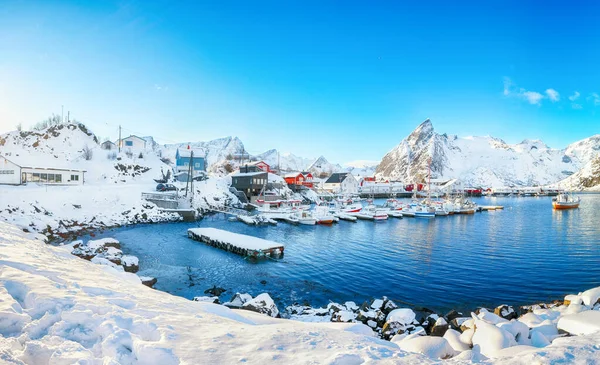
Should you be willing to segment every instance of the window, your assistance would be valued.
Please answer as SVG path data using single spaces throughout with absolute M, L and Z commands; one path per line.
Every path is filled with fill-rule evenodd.
M 14 170 L 0 170 L 0 174 L 14 174 Z
M 32 180 L 30 181 L 36 182 L 40 182 L 40 174 L 38 173 L 33 173 Z
M 55 181 L 55 174 L 48 174 L 48 183 L 54 183 Z
M 60 174 L 55 174 L 55 182 L 57 183 L 61 183 L 62 181 L 62 175 Z
M 40 174 L 40 182 L 47 182 L 48 177 L 47 174 L 42 174 L 44 173 Z
M 129 147 L 133 146 L 133 141 L 125 141 L 125 146 L 129 146 Z
M 79 181 L 79 175 L 71 175 L 71 181 Z
M 200 163 L 195 163 L 195 168 L 200 168 Z

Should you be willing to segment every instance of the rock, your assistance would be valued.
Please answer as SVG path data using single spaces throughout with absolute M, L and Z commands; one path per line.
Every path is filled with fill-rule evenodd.
M 259 282 L 263 285 L 266 285 L 267 283 L 267 281 L 266 280 L 262 280 Z
M 350 311 L 342 310 L 333 313 L 331 319 L 332 322 L 353 322 L 356 318 L 356 313 Z
M 452 319 L 450 322 L 450 327 L 456 330 L 464 331 L 464 329 L 462 327 L 462 326 L 466 321 L 471 320 L 473 320 L 469 317 L 459 317 Z
M 200 302 L 217 304 L 220 304 L 219 297 L 211 297 L 205 296 L 201 296 L 199 297 L 195 297 L 194 296 L 193 301 Z
M 389 322 L 397 322 L 405 325 L 410 324 L 414 321 L 416 316 L 414 312 L 410 309 L 406 308 L 402 308 L 400 309 L 396 309 L 390 312 L 387 316 L 386 321 Z
M 474 321 L 473 318 L 469 318 L 460 325 L 460 330 L 463 332 L 469 329 L 474 329 L 475 327 Z
M 460 313 L 455 310 L 452 310 L 449 312 L 444 316 L 449 323 L 453 321 L 453 320 L 462 316 L 462 313 Z
M 252 300 L 252 296 L 246 293 L 237 293 L 231 298 L 232 299 L 228 302 L 223 303 L 223 305 L 228 307 L 235 308 L 240 308 L 246 303 Z M 210 291 L 213 289 L 217 287 L 215 287 L 207 290 L 206 289 L 205 294 L 211 294 L 215 291 Z M 212 296 L 217 296 L 213 294 Z
M 494 325 L 502 322 L 506 322 L 509 321 L 501 317 L 500 316 L 490 312 L 486 309 L 482 308 L 477 316 L 478 318 Z
M 327 309 L 331 314 L 341 311 L 345 309 L 345 306 L 342 305 L 337 303 L 331 302 L 329 304 L 328 302 Z
M 126 255 L 121 257 L 120 261 L 122 264 L 126 272 L 135 273 L 139 271 L 139 261 L 137 257 L 129 255 Z
M 600 331 L 600 311 L 594 310 L 588 310 L 574 314 L 570 314 L 560 317 L 557 324 L 558 329 L 565 331 L 572 335 L 578 335 L 578 336 L 591 334 Z
M 344 305 L 348 311 L 357 312 L 359 308 L 356 304 L 356 303 L 352 301 L 348 301 L 344 303 Z
M 496 307 L 494 310 L 494 314 L 509 321 L 513 319 L 517 319 L 518 317 L 517 313 L 512 306 L 504 305 L 503 305 Z
M 142 284 L 147 286 L 151 288 L 157 283 L 157 278 L 151 277 L 141 276 L 140 278 L 142 282 Z
M 449 327 L 449 326 L 446 320 L 442 317 L 439 317 L 433 326 L 430 332 L 432 336 L 436 336 L 441 337 L 445 334 Z
M 448 329 L 443 336 L 444 339 L 446 339 L 453 349 L 458 352 L 462 352 L 470 349 L 470 345 L 465 343 L 460 340 L 461 333 L 457 331 L 452 329 Z
M 593 306 L 599 303 L 600 301 L 600 287 L 598 287 L 591 289 L 587 290 L 580 295 L 584 305 L 589 306 Z
M 511 320 L 510 322 L 506 322 L 500 323 L 497 326 L 511 333 L 514 337 L 516 342 L 521 345 L 528 345 L 529 335 L 530 330 L 528 326 L 524 323 L 518 320 Z
M 379 310 L 383 307 L 384 301 L 385 300 L 379 299 L 374 299 L 371 303 L 370 308 L 372 309 Z
M 386 315 L 390 313 L 393 310 L 398 308 L 398 306 L 391 300 L 390 300 L 386 297 L 384 297 L 384 301 L 383 305 L 382 310 Z
M 487 357 L 494 357 L 497 351 L 501 350 L 508 347 L 518 345 L 511 333 L 485 321 L 480 319 L 475 319 L 475 331 L 472 340 L 473 346 L 479 346 L 481 353 Z
M 219 287 L 213 286 L 213 287 L 204 291 L 205 294 L 209 294 L 213 296 L 217 296 L 218 297 L 225 292 L 226 292 L 226 289 Z M 237 296 L 240 293 L 236 293 Z M 231 301 L 233 301 L 232 299 Z
M 457 353 L 446 339 L 441 337 L 420 336 L 412 338 L 406 338 L 398 343 L 398 346 L 404 351 L 423 354 L 432 359 L 447 359 L 456 355 Z
M 242 309 L 253 311 L 259 313 L 265 314 L 272 317 L 279 318 L 280 316 L 279 311 L 277 307 L 271 297 L 267 293 L 259 294 L 256 298 L 250 300 L 243 304 Z
M 568 295 L 566 296 L 565 297 L 563 303 L 565 306 L 569 306 L 571 303 L 578 304 L 582 304 L 583 302 L 581 296 L 577 295 Z

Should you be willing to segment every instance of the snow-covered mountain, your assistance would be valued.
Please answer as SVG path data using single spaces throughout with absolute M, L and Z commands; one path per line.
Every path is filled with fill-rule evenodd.
M 170 158 L 174 162 L 177 148 L 185 149 L 189 146 L 194 149 L 201 150 L 204 155 L 205 160 L 209 168 L 213 167 L 213 165 L 220 164 L 227 160 L 234 160 L 236 156 L 239 156 L 245 153 L 245 149 L 243 144 L 239 138 L 230 136 L 209 141 L 191 142 L 187 142 L 175 144 L 168 144 L 163 146 L 162 150 L 163 156 Z
M 384 156 L 376 171 L 377 176 L 405 181 L 423 181 L 427 175 L 429 161 L 431 160 L 431 178 L 456 178 L 468 185 L 485 186 L 503 186 L 510 185 L 523 186 L 546 185 L 562 180 L 580 170 L 600 151 L 600 134 L 574 143 L 563 149 L 552 149 L 539 140 L 525 140 L 518 144 L 510 145 L 500 139 L 488 136 L 478 137 L 459 137 L 455 135 L 440 134 L 435 131 L 431 122 L 428 118 L 397 146 Z
M 569 190 L 582 191 L 580 190 L 591 191 L 600 191 L 600 153 L 597 157 L 593 158 L 580 170 L 574 174 L 556 184 L 558 187 Z
M 315 160 L 310 164 L 306 170 L 310 172 L 314 175 L 320 177 L 326 175 L 330 175 L 335 172 L 341 171 L 344 169 L 338 164 L 334 164 L 329 162 L 324 156 L 321 156 Z
M 253 157 L 257 160 L 261 160 L 273 167 L 276 168 L 279 166 L 279 170 L 283 172 L 302 171 L 306 169 L 314 160 L 314 159 L 300 157 L 288 152 L 286 153 L 278 153 L 277 149 L 272 149 Z

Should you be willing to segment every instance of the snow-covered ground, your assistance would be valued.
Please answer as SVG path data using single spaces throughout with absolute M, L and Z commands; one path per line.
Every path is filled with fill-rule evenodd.
M 71 246 L 55 247 L 44 244 L 37 235 L 24 232 L 15 226 L 0 222 L 0 363 L 21 364 L 122 364 L 269 363 L 355 364 L 366 363 L 422 364 L 439 363 L 439 358 L 449 358 L 448 363 L 491 363 L 514 364 L 551 363 L 594 363 L 600 356 L 600 311 L 591 309 L 600 296 L 600 288 L 567 298 L 571 304 L 548 309 L 536 309 L 511 322 L 484 310 L 463 324 L 463 333 L 447 331 L 444 337 L 423 336 L 424 331 L 396 336 L 390 342 L 375 338 L 371 329 L 360 323 L 308 323 L 276 318 L 244 310 L 233 310 L 217 304 L 191 301 L 143 286 L 137 276 L 106 265 L 97 265 L 71 255 Z M 396 309 L 388 315 L 388 321 L 405 322 L 415 320 L 409 309 Z M 574 333 L 569 337 L 560 337 L 558 329 Z M 252 303 L 268 299 L 267 294 L 253 298 Z

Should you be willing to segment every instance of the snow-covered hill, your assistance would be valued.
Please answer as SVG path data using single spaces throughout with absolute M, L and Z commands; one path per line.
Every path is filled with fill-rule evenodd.
M 539 140 L 525 140 L 518 144 L 510 145 L 500 139 L 488 136 L 478 137 L 459 137 L 455 135 L 440 134 L 435 131 L 431 122 L 428 118 L 396 147 L 384 156 L 376 171 L 377 176 L 410 182 L 424 180 L 427 175 L 429 161 L 431 160 L 431 178 L 457 178 L 467 185 L 486 186 L 503 186 L 510 185 L 525 186 L 546 185 L 562 180 L 578 171 L 590 161 L 600 149 L 600 134 L 574 143 L 563 149 L 552 149 Z
M 286 153 L 279 153 L 275 148 L 258 155 L 252 157 L 256 160 L 262 160 L 274 167 L 280 166 L 280 170 L 284 172 L 309 171 L 315 175 L 328 174 L 341 171 L 344 169 L 338 164 L 330 163 L 325 157 L 321 156 L 318 158 L 310 158 L 300 157 L 288 152 Z
M 556 184 L 558 187 L 569 190 L 584 191 L 600 191 L 600 154 L 598 156 L 589 161 L 583 168 L 574 174 Z
M 227 160 L 234 160 L 236 156 L 239 156 L 246 153 L 243 143 L 239 138 L 229 136 L 227 137 L 221 138 L 209 141 L 189 142 L 184 142 L 176 144 L 168 144 L 163 146 L 162 151 L 163 156 L 175 161 L 176 152 L 178 148 L 185 149 L 189 146 L 194 149 L 201 150 L 204 155 L 205 160 L 209 169 L 216 164 L 221 164 Z

